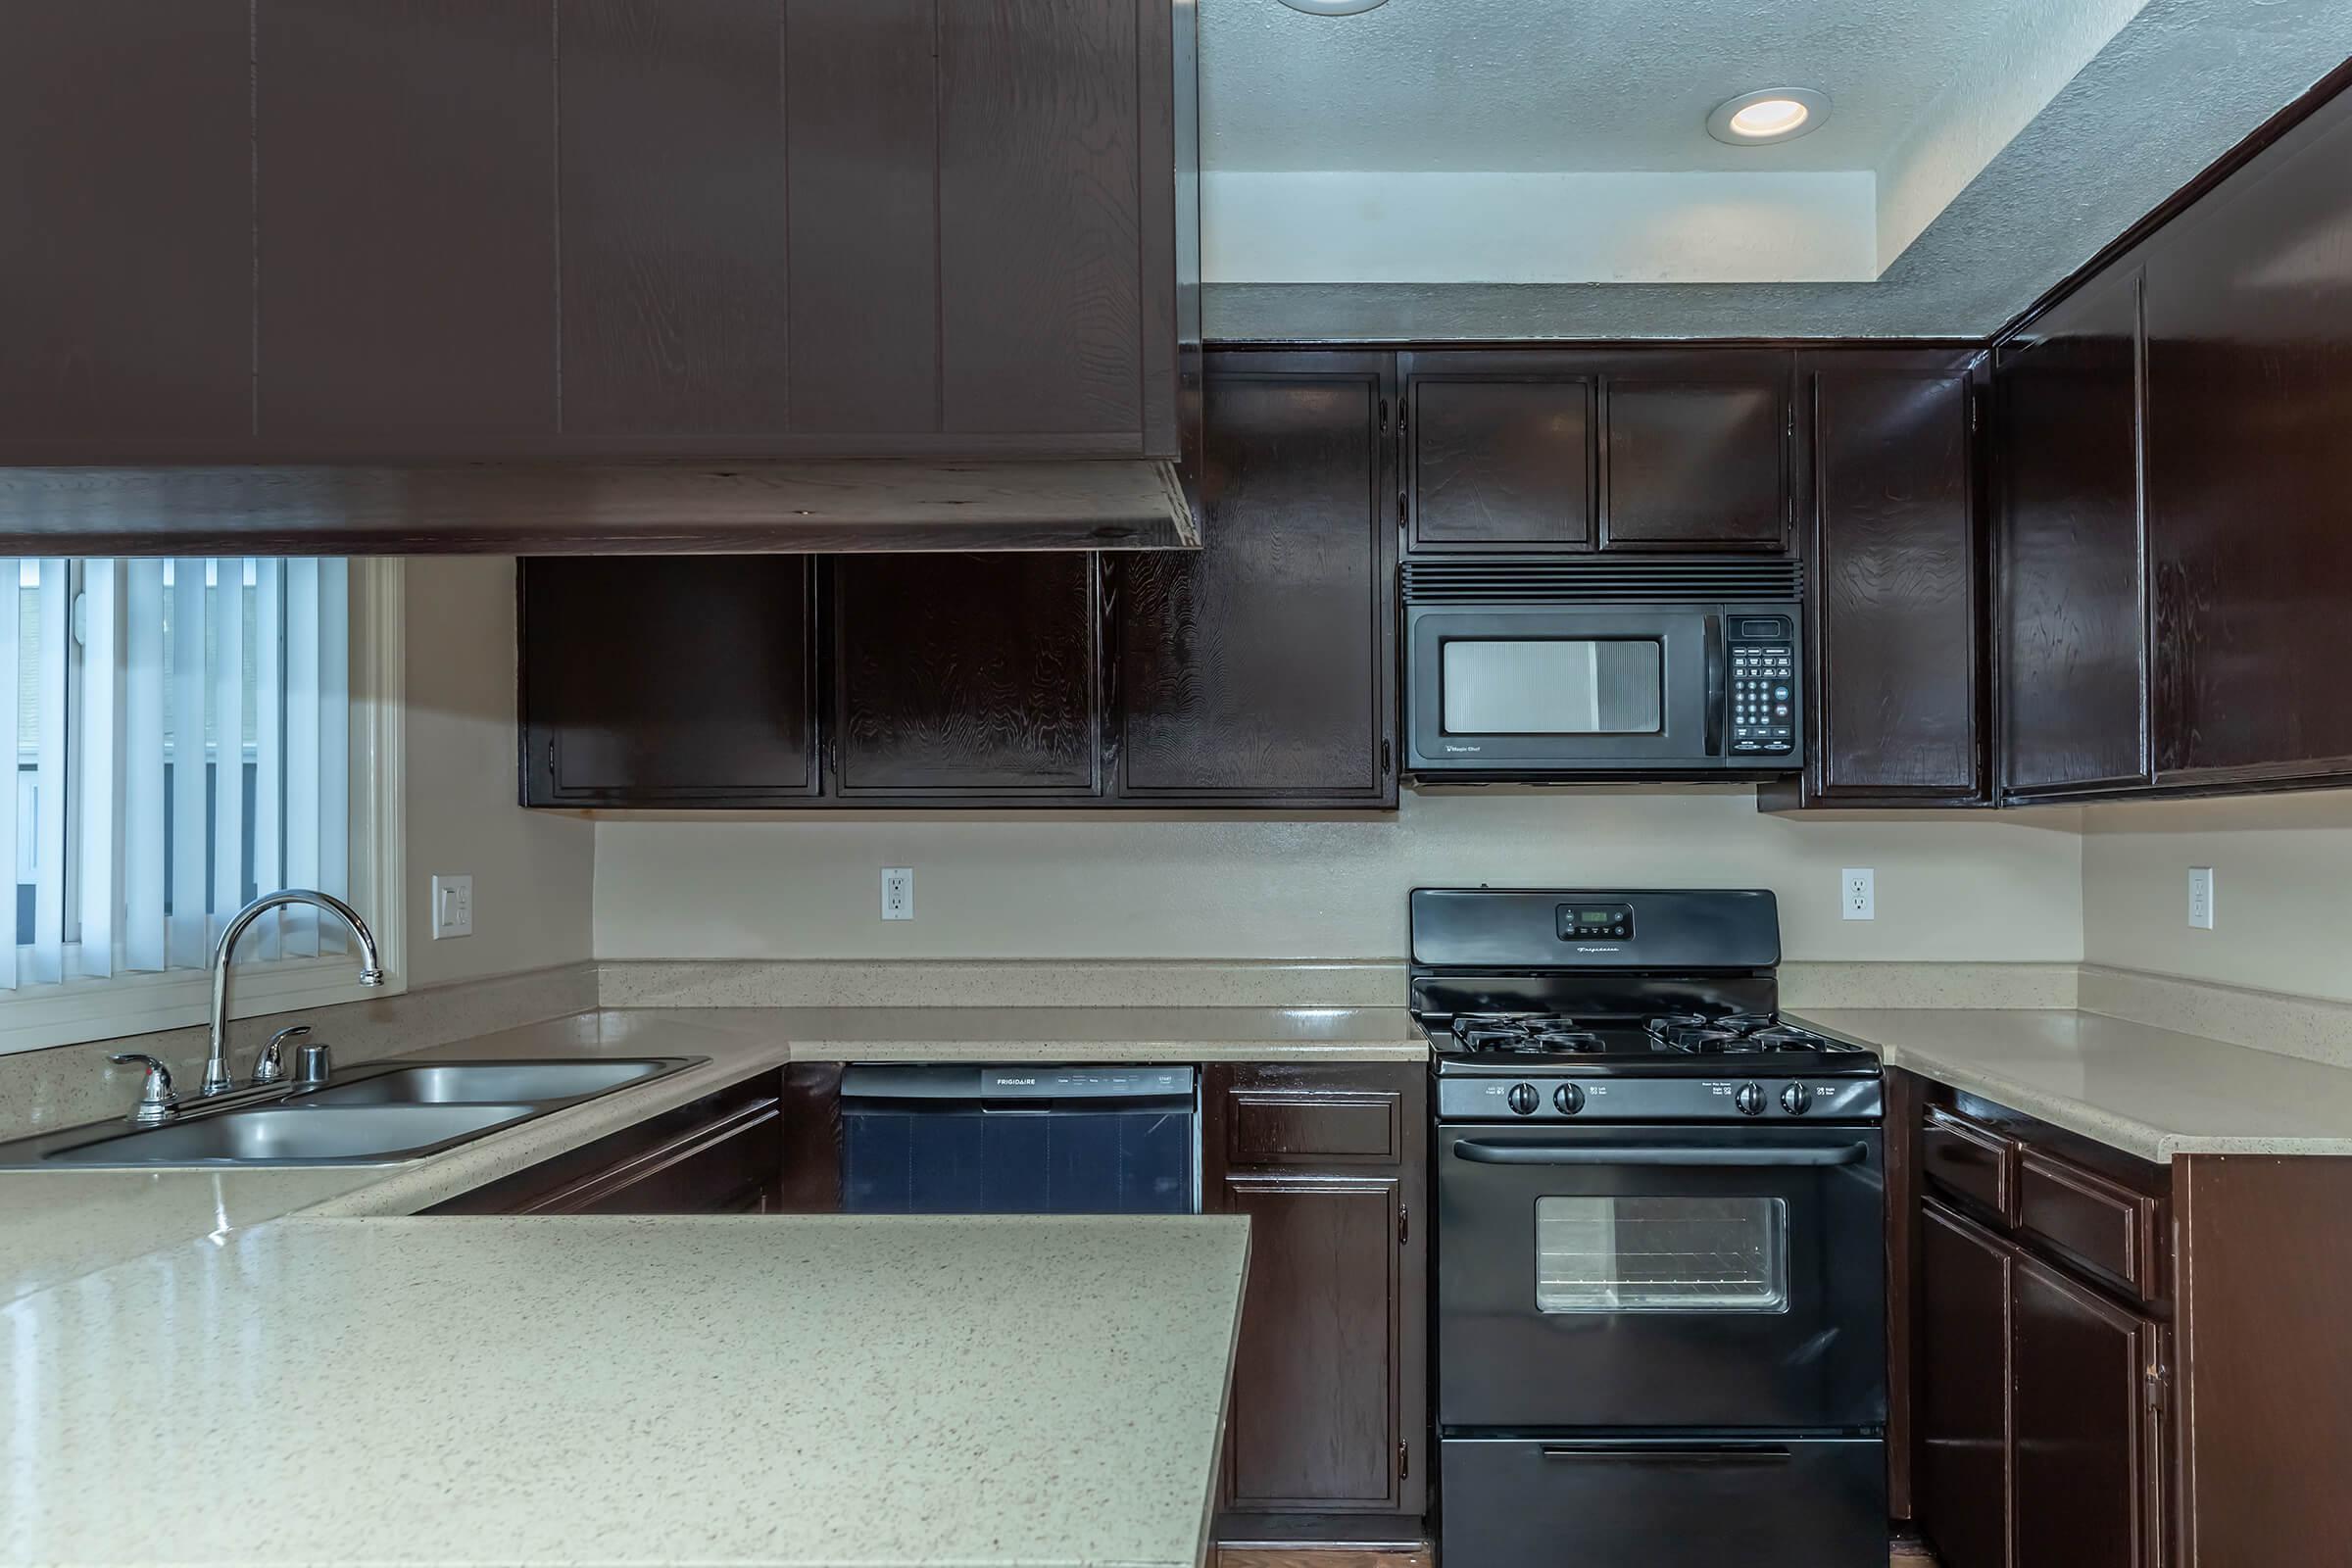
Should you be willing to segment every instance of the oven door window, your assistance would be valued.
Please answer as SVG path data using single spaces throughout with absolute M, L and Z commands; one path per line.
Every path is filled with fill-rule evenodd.
M 1781 1198 L 1651 1197 L 1544 1197 L 1535 1201 L 1536 1305 L 1542 1313 L 1658 1312 L 1776 1313 L 1788 1310 L 1788 1203 Z
M 1442 645 L 1442 720 L 1445 733 L 1463 735 L 1551 734 L 1558 735 L 1659 734 L 1663 719 L 1663 649 L 1655 639 L 1449 639 Z

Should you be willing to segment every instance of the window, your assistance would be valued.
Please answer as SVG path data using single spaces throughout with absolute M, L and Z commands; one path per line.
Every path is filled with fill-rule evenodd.
M 0 686 L 18 694 L 15 809 L 0 811 L 0 864 L 15 865 L 13 908 L 1 908 L 0 1050 L 28 1049 L 201 1022 L 209 1007 L 208 964 L 228 917 L 259 893 L 305 885 L 346 897 L 371 922 L 397 984 L 399 925 L 395 791 L 399 563 L 329 560 L 1 559 Z M 361 996 L 344 932 L 307 908 L 266 914 L 241 942 L 234 997 L 239 1014 Z

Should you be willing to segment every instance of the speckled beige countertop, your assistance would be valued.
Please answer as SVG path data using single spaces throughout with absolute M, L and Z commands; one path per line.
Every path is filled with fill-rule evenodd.
M 1878 1050 L 1886 1061 L 2155 1162 L 2187 1153 L 2352 1154 L 2352 1070 L 2099 1014 L 2070 1009 L 1814 1009 L 1795 1016 L 1798 1022 Z
M 0 1560 L 13 1564 L 772 1564 L 810 1568 L 985 1565 L 1195 1568 L 1204 1547 L 1247 1250 L 1246 1222 L 1233 1218 L 870 1219 L 746 1217 L 289 1220 L 124 1263 L 0 1308 L 13 1348 L 0 1442 Z

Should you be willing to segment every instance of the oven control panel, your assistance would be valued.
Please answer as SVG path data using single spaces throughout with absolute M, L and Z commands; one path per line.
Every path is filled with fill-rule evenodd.
M 1563 941 L 1584 940 L 1630 940 L 1634 935 L 1633 909 L 1631 904 L 1615 903 L 1561 904 L 1556 910 L 1558 938 Z
M 1731 616 L 1728 655 L 1730 662 L 1731 750 L 1734 755 L 1787 754 L 1795 748 L 1795 682 L 1793 625 L 1786 616 Z
M 1512 1122 L 1714 1122 L 1874 1121 L 1882 1115 L 1882 1084 L 1876 1076 L 1587 1077 L 1538 1073 L 1523 1077 L 1450 1076 L 1438 1079 L 1438 1118 L 1446 1121 Z

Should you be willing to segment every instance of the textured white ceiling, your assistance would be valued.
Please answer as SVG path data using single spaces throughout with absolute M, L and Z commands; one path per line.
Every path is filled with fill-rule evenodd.
M 1946 89 L 2036 16 L 2098 6 L 2105 0 L 1392 0 L 1374 12 L 1337 19 L 1300 14 L 1274 0 L 1200 0 L 1203 166 L 1212 171 L 1620 172 L 1876 170 L 1921 126 Z M 1741 91 L 1787 84 L 1829 91 L 1836 105 L 1827 126 L 1801 139 L 1766 148 L 1729 148 L 1706 135 L 1703 120 L 1717 103 Z

